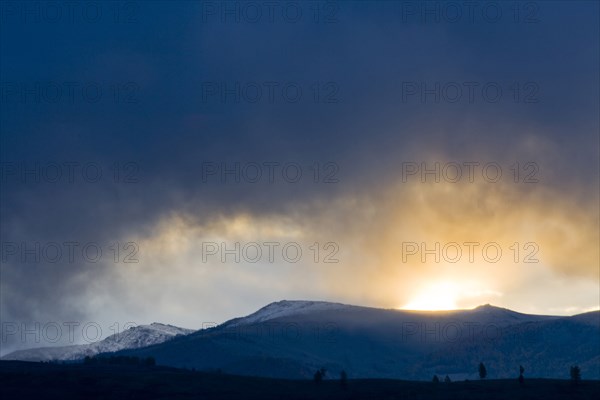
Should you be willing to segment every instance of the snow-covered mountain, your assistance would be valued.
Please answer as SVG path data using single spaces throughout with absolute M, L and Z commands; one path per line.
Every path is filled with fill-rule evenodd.
M 477 366 L 482 360 L 487 368 L 489 378 L 515 378 L 520 364 L 525 367 L 527 377 L 568 378 L 570 365 L 580 365 L 584 379 L 600 379 L 600 311 L 568 317 L 523 314 L 508 309 L 485 305 L 469 310 L 437 311 L 414 311 L 373 308 L 315 301 L 283 301 L 270 304 L 247 316 L 233 319 L 213 328 L 195 331 L 159 324 L 140 326 L 89 345 L 31 349 L 11 353 L 2 358 L 33 361 L 48 360 L 74 360 L 101 353 L 155 358 L 158 364 L 202 370 L 219 370 L 234 374 L 289 378 L 311 378 L 315 370 L 325 367 L 333 377 L 344 369 L 351 378 L 390 378 L 430 380 L 433 375 L 443 376 L 448 375 L 453 379 L 477 379 Z
M 22 350 L 15 351 L 4 356 L 1 360 L 39 361 L 66 360 L 77 360 L 102 353 L 113 352 L 126 349 L 134 349 L 161 343 L 171 339 L 179 335 L 185 335 L 193 332 L 193 330 L 157 323 L 153 323 L 149 325 L 143 325 L 132 327 L 122 332 L 111 335 L 102 340 L 90 344 L 63 346 L 57 347 L 45 347 Z
M 233 319 L 228 321 L 221 326 L 224 327 L 232 327 L 253 324 L 290 316 L 295 316 L 323 311 L 347 309 L 353 306 L 343 304 L 320 301 L 290 301 L 285 300 L 277 302 L 271 303 L 255 312 L 247 316 Z
M 286 378 L 310 378 L 316 369 L 324 367 L 335 377 L 343 369 L 352 377 L 416 379 L 430 380 L 434 374 L 459 379 L 476 379 L 479 361 L 486 362 L 489 378 L 509 378 L 518 376 L 518 365 L 524 365 L 528 377 L 568 378 L 570 365 L 580 364 L 584 378 L 600 379 L 600 327 L 597 323 L 600 311 L 571 317 L 529 315 L 502 308 L 486 305 L 470 310 L 443 311 L 437 312 L 380 309 L 323 302 L 303 301 L 280 301 L 266 306 L 248 316 L 234 319 L 214 328 L 198 331 L 162 344 L 120 352 L 120 354 L 156 358 L 158 364 L 204 370 L 220 369 L 227 373 Z

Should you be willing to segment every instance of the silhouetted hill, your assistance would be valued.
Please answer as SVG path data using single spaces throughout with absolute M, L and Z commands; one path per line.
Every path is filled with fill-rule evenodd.
M 0 361 L 0 394 L 3 399 L 27 399 L 42 398 L 46 400 L 85 399 L 207 399 L 215 400 L 228 399 L 263 400 L 356 399 L 448 400 L 452 399 L 471 400 L 511 400 L 515 399 L 544 400 L 566 399 L 575 400 L 596 400 L 600 392 L 600 381 L 582 381 L 576 387 L 566 380 L 540 380 L 528 379 L 522 386 L 514 379 L 440 383 L 374 379 L 349 380 L 346 387 L 342 387 L 337 379 L 326 379 L 318 385 L 311 380 L 287 380 L 237 376 L 214 372 L 196 372 L 163 367 L 154 367 L 115 365 L 93 365 L 73 364 L 67 365 L 5 361 Z

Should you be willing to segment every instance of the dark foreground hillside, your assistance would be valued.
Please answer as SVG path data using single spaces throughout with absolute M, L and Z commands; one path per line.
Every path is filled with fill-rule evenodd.
M 203 373 L 170 368 L 116 365 L 88 365 L 76 364 L 66 365 L 0 361 L 0 393 L 2 399 L 29 398 L 60 399 L 84 398 L 89 399 L 293 399 L 516 399 L 597 399 L 600 394 L 600 381 L 582 381 L 576 386 L 565 380 L 528 380 L 521 387 L 516 380 L 500 380 L 438 383 L 390 380 L 349 380 L 345 389 L 337 379 L 326 380 L 319 384 L 312 381 L 271 379 L 235 376 L 216 373 Z

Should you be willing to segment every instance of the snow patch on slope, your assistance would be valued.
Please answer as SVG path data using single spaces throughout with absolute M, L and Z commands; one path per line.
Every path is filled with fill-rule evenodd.
M 339 303 L 335 303 L 320 301 L 292 301 L 284 300 L 277 302 L 271 303 L 255 312 L 245 317 L 237 318 L 225 323 L 229 327 L 259 323 L 279 318 L 291 316 L 300 315 L 316 312 L 325 311 L 345 309 L 352 308 L 353 306 L 346 305 Z
M 193 330 L 157 323 L 153 323 L 149 325 L 143 325 L 132 327 L 124 331 L 112 335 L 100 341 L 88 344 L 56 347 L 48 347 L 20 350 L 10 353 L 1 358 L 5 360 L 36 361 L 51 361 L 53 360 L 70 361 L 82 359 L 88 356 L 93 356 L 102 353 L 109 352 L 113 352 L 125 349 L 133 349 L 152 345 L 164 342 L 173 338 L 178 335 L 185 335 L 193 332 Z

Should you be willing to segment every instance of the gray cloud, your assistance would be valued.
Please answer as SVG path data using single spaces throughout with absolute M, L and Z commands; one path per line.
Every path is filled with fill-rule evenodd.
M 316 23 L 311 10 L 302 3 L 304 19 L 298 22 L 222 22 L 219 16 L 203 14 L 203 3 L 137 3 L 133 23 L 114 23 L 107 3 L 102 3 L 106 18 L 95 24 L 88 21 L 25 22 L 8 14 L 2 24 L 0 69 L 2 77 L 1 148 L 4 175 L 1 190 L 2 242 L 33 244 L 72 241 L 97 243 L 109 254 L 111 243 L 154 236 L 158 224 L 173 215 L 191 215 L 200 227 L 218 215 L 232 216 L 246 213 L 257 218 L 306 212 L 306 220 L 323 211 L 302 207 L 307 204 L 328 204 L 363 193 L 379 193 L 398 181 L 405 161 L 499 162 L 508 175 L 514 162 L 536 162 L 540 167 L 540 186 L 569 205 L 578 204 L 593 213 L 598 191 L 598 8 L 596 3 L 539 3 L 539 22 L 516 22 L 507 8 L 498 23 L 479 17 L 473 22 L 422 22 L 419 15 L 402 15 L 402 4 L 338 3 L 334 23 Z M 131 304 L 131 313 L 151 318 L 135 296 L 145 292 L 132 280 L 119 281 L 122 265 L 109 262 L 23 262 L 13 255 L 2 264 L 1 321 L 78 320 L 119 313 L 118 304 Z M 304 175 L 296 184 L 277 174 L 273 183 L 268 183 L 266 166 L 259 183 L 223 181 L 218 172 L 203 179 L 203 168 L 236 165 L 248 168 L 251 163 L 298 163 Z M 237 315 L 232 311 L 269 288 L 251 280 L 210 317 Z M 53 164 L 78 163 L 72 184 L 66 177 L 53 184 L 45 176 Z M 273 300 L 290 291 L 304 297 L 324 292 L 304 291 L 291 284 L 273 288 Z M 90 163 L 104 173 L 97 183 L 80 171 Z M 502 96 L 494 103 L 479 88 L 502 88 Z M 292 103 L 282 88 L 302 88 L 302 98 Z M 36 169 L 40 183 L 17 175 L 25 168 Z M 82 87 L 101 88 L 102 95 L 96 103 Z M 63 97 L 55 103 L 43 98 L 58 86 Z M 226 91 L 240 86 L 239 102 Z M 72 101 L 66 88 L 73 82 L 77 88 Z M 439 99 L 420 89 L 437 87 Z M 337 183 L 321 182 L 333 170 Z M 254 103 L 253 90 L 259 87 L 263 96 Z M 202 297 L 207 303 L 219 296 L 218 292 Z M 144 265 L 139 265 L 139 283 L 144 282 Z M 346 297 L 359 303 L 369 296 Z M 469 100 L 469 88 L 474 81 L 473 102 Z M 458 87 L 463 97 L 453 100 Z M 315 184 L 315 162 L 319 175 Z

